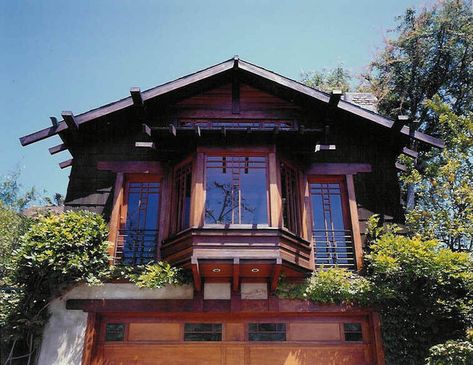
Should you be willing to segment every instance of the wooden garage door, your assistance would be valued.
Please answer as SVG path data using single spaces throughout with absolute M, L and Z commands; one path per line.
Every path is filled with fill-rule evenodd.
M 96 363 L 105 364 L 202 365 L 266 365 L 342 365 L 358 365 L 373 364 L 369 329 L 366 320 L 358 318 L 341 319 L 331 318 L 302 318 L 292 319 L 247 318 L 236 321 L 208 320 L 203 321 L 193 320 L 180 321 L 163 318 L 132 318 L 128 319 L 104 318 L 101 322 Z

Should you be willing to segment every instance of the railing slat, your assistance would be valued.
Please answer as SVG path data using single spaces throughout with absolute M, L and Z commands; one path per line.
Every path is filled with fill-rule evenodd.
M 356 268 L 355 263 L 355 255 L 352 237 L 352 232 L 349 230 L 333 230 L 329 231 L 323 230 L 313 230 L 313 238 L 315 253 L 314 258 L 316 267 L 335 267 L 333 266 L 343 267 L 354 270 Z

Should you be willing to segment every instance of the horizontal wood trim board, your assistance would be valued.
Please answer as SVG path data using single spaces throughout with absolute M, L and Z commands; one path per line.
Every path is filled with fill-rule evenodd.
M 257 312 L 275 313 L 284 312 L 287 314 L 294 313 L 295 315 L 303 313 L 313 313 L 329 315 L 365 315 L 373 311 L 369 308 L 365 308 L 331 305 L 322 305 L 308 301 L 283 299 L 272 297 L 266 300 L 258 300 L 260 306 L 255 306 L 255 300 L 245 300 L 237 299 L 241 305 L 237 306 L 233 305 L 235 300 L 202 300 L 202 297 L 197 296 L 193 299 L 70 299 L 66 301 L 66 309 L 71 310 L 82 310 L 88 312 L 98 312 L 109 313 L 113 312 L 136 313 L 148 313 L 152 312 L 165 314 L 176 313 L 184 313 L 209 312 L 200 314 L 216 315 L 214 312 L 236 312 L 234 307 L 240 307 L 239 314 L 245 312 L 249 314 L 258 308 Z
M 350 175 L 358 173 L 368 173 L 372 171 L 371 164 L 365 163 L 315 163 L 310 165 L 308 169 L 304 172 L 308 175 Z
M 111 171 L 117 173 L 150 173 L 160 175 L 164 174 L 164 170 L 160 162 L 156 161 L 98 161 L 97 164 L 97 169 L 100 170 Z

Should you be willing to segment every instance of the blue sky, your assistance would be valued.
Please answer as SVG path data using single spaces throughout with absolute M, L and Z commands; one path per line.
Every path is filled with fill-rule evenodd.
M 342 64 L 354 73 L 360 72 L 382 45 L 385 32 L 394 26 L 394 18 L 410 6 L 424 6 L 432 1 L 398 0 L 267 1 L 251 0 L 230 1 L 86 0 L 79 1 L 59 0 L 28 1 L 0 0 L 0 96 L 0 177 L 19 166 L 22 170 L 21 182 L 26 187 L 34 186 L 51 194 L 55 192 L 65 193 L 70 169 L 59 170 L 58 163 L 69 158 L 67 151 L 51 157 L 46 149 L 61 142 L 57 136 L 22 148 L 17 138 L 50 125 L 49 116 L 59 116 L 62 110 L 71 110 L 77 114 L 129 95 L 129 87 L 136 86 L 146 89 L 225 60 L 237 54 L 244 59 L 297 80 L 301 71 L 334 67 Z

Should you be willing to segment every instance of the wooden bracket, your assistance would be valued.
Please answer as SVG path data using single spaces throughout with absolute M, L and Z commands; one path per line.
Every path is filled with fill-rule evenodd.
M 272 293 L 273 292 L 277 289 L 277 287 L 279 280 L 279 276 L 281 271 L 282 263 L 282 259 L 279 257 L 278 257 L 274 266 L 272 274 L 270 288 Z
M 195 132 L 198 137 L 201 137 L 201 130 L 200 126 L 196 125 L 195 128 Z
M 143 133 L 150 137 L 152 136 L 152 131 L 151 127 L 150 127 L 146 124 L 143 123 L 142 125 L 142 129 Z
M 70 111 L 63 111 L 61 114 L 63 118 L 69 129 L 76 130 L 79 128 L 79 125 L 72 112 Z
M 234 258 L 233 261 L 233 274 L 232 287 L 233 291 L 238 291 L 239 287 L 240 266 L 240 262 L 239 258 Z
M 192 275 L 193 273 L 194 289 L 196 291 L 201 291 L 202 286 L 200 272 L 198 261 L 199 260 L 195 257 L 192 257 L 191 259 Z

